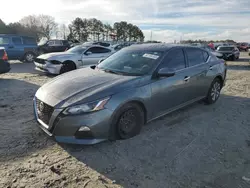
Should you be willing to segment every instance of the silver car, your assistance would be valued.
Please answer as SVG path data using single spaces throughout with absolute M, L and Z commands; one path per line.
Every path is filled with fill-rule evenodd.
M 35 117 L 42 129 L 49 135 L 54 137 L 59 142 L 82 144 L 93 144 L 105 140 L 125 139 L 138 135 L 144 124 L 180 108 L 200 100 L 204 100 L 208 104 L 212 104 L 216 102 L 220 96 L 220 92 L 225 83 L 227 68 L 224 60 L 218 58 L 208 51 L 195 47 L 174 45 L 156 44 L 141 44 L 124 48 L 109 57 L 96 66 L 89 67 L 69 72 L 54 79 L 40 88 L 35 95 L 34 102 L 34 107 Z
M 37 70 L 50 73 L 51 74 L 60 74 L 71 71 L 75 69 L 86 67 L 90 65 L 96 64 L 98 63 L 100 59 L 104 59 L 108 57 L 112 54 L 116 52 L 114 51 L 116 50 L 97 45 L 91 46 L 82 45 L 78 45 L 64 52 L 50 53 L 41 55 L 36 58 L 34 64 L 35 62 L 36 70 Z

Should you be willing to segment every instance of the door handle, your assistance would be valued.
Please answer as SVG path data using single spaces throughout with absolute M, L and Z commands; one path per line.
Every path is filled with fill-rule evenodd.
M 213 66 L 211 66 L 210 65 L 209 70 L 213 70 Z
M 190 76 L 186 76 L 184 79 L 184 81 L 188 81 L 190 78 Z

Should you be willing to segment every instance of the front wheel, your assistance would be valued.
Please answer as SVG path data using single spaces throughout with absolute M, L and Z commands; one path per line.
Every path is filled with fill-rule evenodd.
M 64 63 L 61 68 L 60 73 L 61 74 L 71 71 L 76 69 L 76 68 L 75 64 L 71 62 L 66 62 L 68 63 Z
M 222 88 L 222 84 L 220 79 L 216 78 L 215 78 L 211 85 L 206 98 L 205 101 L 207 104 L 211 104 L 215 103 L 218 99 L 220 95 L 220 92 Z
M 115 135 L 111 137 L 114 137 L 116 139 L 127 139 L 135 136 L 139 134 L 143 125 L 144 125 L 144 112 L 142 108 L 138 105 L 134 103 L 129 103 L 125 105 L 120 109 L 119 110 L 116 115 L 117 118 L 115 119 L 113 127 L 113 132 Z

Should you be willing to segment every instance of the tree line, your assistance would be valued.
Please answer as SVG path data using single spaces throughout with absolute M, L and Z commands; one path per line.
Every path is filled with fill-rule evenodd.
M 219 42 L 224 43 L 237 43 L 235 41 L 230 39 L 222 40 L 204 40 L 198 39 L 200 40 L 183 40 L 180 42 L 184 44 L 195 43 L 221 43 Z
M 23 17 L 20 21 L 12 23 L 6 24 L 0 18 L 0 33 L 11 34 L 16 34 L 32 36 L 36 38 L 39 42 L 43 38 L 48 40 L 53 37 L 62 38 L 70 40 L 77 40 L 83 42 L 90 40 L 109 40 L 111 35 L 115 36 L 114 40 L 121 41 L 144 41 L 144 34 L 138 26 L 125 22 L 127 21 L 115 22 L 112 26 L 99 20 L 95 18 L 85 19 L 87 18 L 76 18 L 67 26 L 64 24 L 59 25 L 52 16 L 46 15 L 28 15 L 30 16 Z

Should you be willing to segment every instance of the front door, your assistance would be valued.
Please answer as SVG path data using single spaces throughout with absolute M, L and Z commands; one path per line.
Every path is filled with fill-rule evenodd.
M 153 117 L 156 117 L 164 114 L 168 111 L 186 102 L 187 100 L 186 93 L 188 89 L 187 85 L 186 84 L 187 72 L 186 65 L 186 61 L 182 47 L 177 49 L 174 49 L 170 51 L 164 59 L 159 68 L 160 69 L 165 67 L 171 69 L 175 71 L 175 75 L 171 77 L 164 77 L 156 79 L 155 81 L 151 83 L 152 95 L 151 105 L 153 109 Z
M 110 54 L 111 50 L 108 49 L 103 47 L 99 47 L 95 46 L 96 47 L 91 47 L 83 54 L 82 58 L 83 66 L 88 65 L 90 65 L 97 64 L 100 59 L 105 58 Z M 90 54 L 87 53 L 91 52 L 90 53 Z

